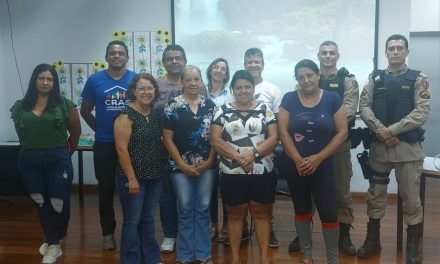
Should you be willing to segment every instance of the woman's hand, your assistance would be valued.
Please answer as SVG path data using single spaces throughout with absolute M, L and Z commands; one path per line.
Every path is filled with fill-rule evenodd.
M 241 166 L 246 173 L 251 173 L 253 170 L 254 164 L 253 162 L 251 163 L 246 164 L 242 166 Z
M 303 161 L 299 166 L 300 175 L 303 174 L 302 176 L 309 176 L 314 173 L 322 161 L 321 157 L 317 154 L 316 154 L 304 158 Z M 297 167 L 298 169 L 298 164 Z
M 252 171 L 253 169 L 254 161 L 255 159 L 253 151 L 249 150 L 244 150 L 243 152 L 239 152 L 241 153 L 235 157 L 237 161 L 246 173 L 248 173 Z
M 303 165 L 304 167 L 305 162 L 304 158 L 301 157 L 300 159 L 294 160 L 294 163 L 296 167 L 297 171 L 299 175 L 300 176 L 306 176 L 302 170 L 303 170 Z
M 128 180 L 128 186 L 129 190 L 128 193 L 132 195 L 137 195 L 139 193 L 140 189 L 139 184 L 137 180 L 138 179 L 130 179 L 132 180 Z
M 184 164 L 184 165 L 180 167 L 180 169 L 184 174 L 188 176 L 195 177 L 201 175 L 199 174 L 201 173 L 196 170 L 195 166 L 191 166 L 191 165 Z
M 197 163 L 198 164 L 193 165 L 193 167 L 199 174 L 210 168 L 211 164 L 211 163 L 205 160 L 202 160 Z

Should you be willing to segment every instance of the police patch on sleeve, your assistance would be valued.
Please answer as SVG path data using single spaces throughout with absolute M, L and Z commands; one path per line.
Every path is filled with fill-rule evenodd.
M 421 98 L 426 99 L 430 99 L 430 94 L 428 90 L 427 89 L 423 89 L 425 90 L 422 90 L 419 94 Z
M 426 78 L 423 78 L 421 81 L 421 86 L 423 90 L 424 90 L 428 89 L 429 85 L 429 83 Z

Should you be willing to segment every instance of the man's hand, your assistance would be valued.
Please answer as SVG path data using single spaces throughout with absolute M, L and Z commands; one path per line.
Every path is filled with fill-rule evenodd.
M 399 139 L 395 136 L 393 136 L 391 137 L 384 142 L 387 146 L 394 146 L 400 143 Z
M 381 128 L 376 131 L 376 137 L 381 141 L 385 143 L 389 138 L 393 137 L 393 135 L 391 133 L 390 129 L 386 128 Z

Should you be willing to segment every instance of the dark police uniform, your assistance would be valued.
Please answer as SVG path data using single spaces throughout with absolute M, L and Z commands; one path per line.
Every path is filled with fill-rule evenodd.
M 347 139 L 341 146 L 333 157 L 334 169 L 336 179 L 336 183 L 338 198 L 338 210 L 337 214 L 339 222 L 346 224 L 352 224 L 354 220 L 351 195 L 350 190 L 350 182 L 353 174 L 352 172 L 351 153 L 350 155 L 351 144 L 350 139 Z M 358 84 L 354 75 L 349 73 L 344 67 L 330 74 L 327 78 L 322 74 L 321 75 L 320 88 L 338 93 L 343 100 L 343 104 L 347 114 L 347 120 L 349 124 L 349 128 L 354 126 L 359 99 L 359 91 Z
M 378 140 L 374 140 L 371 145 L 369 163 L 373 171 L 373 177 L 370 181 L 368 193 L 367 213 L 370 218 L 380 219 L 384 216 L 387 199 L 388 178 L 390 171 L 394 168 L 399 191 L 403 201 L 404 222 L 409 225 L 415 225 L 423 222 L 423 212 L 420 197 L 420 178 L 422 171 L 424 156 L 419 136 L 419 129 L 427 120 L 430 110 L 430 89 L 426 75 L 417 71 L 409 70 L 405 64 L 405 67 L 395 72 L 383 71 L 374 72 L 370 77 L 362 92 L 360 100 L 360 111 L 361 117 L 374 134 L 381 128 L 388 127 L 393 135 L 398 137 L 399 143 L 393 146 L 389 146 Z

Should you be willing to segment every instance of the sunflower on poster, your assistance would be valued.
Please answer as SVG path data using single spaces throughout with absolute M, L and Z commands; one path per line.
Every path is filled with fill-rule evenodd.
M 106 64 L 104 62 L 96 61 L 92 63 L 93 71 L 94 72 L 96 72 L 106 69 Z
M 113 40 L 119 40 L 124 42 L 125 43 L 127 42 L 128 38 L 128 32 L 125 30 L 119 30 L 121 31 L 117 31 L 113 32 L 112 36 Z
M 58 60 L 54 62 L 53 65 L 55 68 L 59 76 L 59 81 L 60 85 L 66 84 L 67 82 L 67 75 L 66 77 L 67 72 L 65 68 L 64 62 L 60 60 Z

